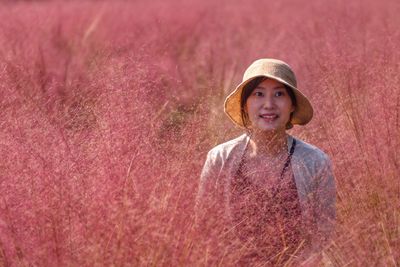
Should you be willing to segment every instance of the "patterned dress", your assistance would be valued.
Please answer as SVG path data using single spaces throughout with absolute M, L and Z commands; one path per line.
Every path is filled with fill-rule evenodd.
M 251 176 L 246 175 L 244 165 L 240 164 L 237 174 L 232 181 L 231 192 L 231 212 L 235 234 L 242 244 L 240 260 L 238 264 L 242 266 L 250 266 L 259 263 L 264 263 L 268 266 L 275 265 L 282 265 L 289 260 L 292 255 L 301 247 L 302 240 L 301 231 L 301 211 L 295 181 L 291 171 L 285 171 L 289 169 L 291 155 L 289 154 L 287 161 L 279 179 L 277 183 L 273 184 L 261 184 L 252 182 Z M 293 146 L 290 153 L 295 149 Z

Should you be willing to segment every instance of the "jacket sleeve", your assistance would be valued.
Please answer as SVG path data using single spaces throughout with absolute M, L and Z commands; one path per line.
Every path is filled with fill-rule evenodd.
M 315 187 L 313 189 L 313 210 L 315 221 L 315 231 L 312 236 L 312 250 L 318 253 L 322 251 L 329 243 L 333 237 L 335 227 L 336 215 L 336 189 L 334 177 L 332 170 L 332 165 L 328 156 L 324 155 L 323 160 L 317 164 L 316 169 Z
M 332 169 L 332 165 L 330 160 L 327 156 L 320 171 L 317 189 L 317 197 L 318 201 L 317 212 L 322 215 L 318 217 L 319 219 L 317 222 L 318 232 L 322 233 L 322 237 L 323 241 L 330 241 L 333 236 L 335 226 L 336 218 L 336 190 L 335 181 Z
M 226 184 L 223 182 L 225 178 L 223 151 L 221 147 L 216 147 L 209 152 L 201 172 L 196 196 L 195 211 L 195 223 L 193 228 L 195 240 L 193 250 L 198 251 L 197 255 L 199 256 L 197 263 L 205 260 L 205 266 L 217 266 L 225 255 L 226 249 L 230 243 L 230 237 L 227 233 L 226 213 L 224 188 Z
M 222 168 L 222 161 L 217 149 L 215 148 L 208 152 L 207 157 L 202 170 L 199 181 L 198 190 L 196 196 L 195 205 L 195 209 L 196 225 L 208 223 L 214 218 L 218 215 L 216 213 L 222 210 L 221 203 L 222 205 L 222 192 L 220 192 L 221 187 L 220 184 L 220 176 Z
M 315 260 L 320 261 L 323 257 L 325 248 L 332 239 L 335 227 L 336 215 L 336 187 L 330 159 L 327 155 L 324 154 L 319 160 L 314 161 L 313 181 L 314 181 L 311 191 L 309 202 L 311 205 L 311 213 L 308 214 L 311 224 L 309 230 L 310 243 L 309 244 L 300 256 L 300 261 L 304 261 L 304 263 Z

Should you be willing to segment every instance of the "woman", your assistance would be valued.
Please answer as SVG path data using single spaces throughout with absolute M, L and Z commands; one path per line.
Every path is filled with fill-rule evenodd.
M 237 265 L 249 265 L 262 262 L 273 266 L 293 262 L 311 265 L 320 259 L 320 253 L 329 240 L 334 227 L 335 215 L 335 185 L 330 161 L 327 155 L 316 147 L 290 135 L 286 131 L 296 125 L 306 125 L 313 117 L 313 109 L 310 102 L 297 88 L 295 75 L 287 63 L 274 59 L 259 59 L 251 64 L 244 74 L 243 80 L 225 100 L 225 112 L 235 124 L 245 129 L 246 133 L 234 139 L 215 147 L 209 151 L 201 176 L 199 190 L 196 201 L 197 223 L 204 229 L 217 229 L 219 236 L 232 236 L 240 246 L 240 256 Z

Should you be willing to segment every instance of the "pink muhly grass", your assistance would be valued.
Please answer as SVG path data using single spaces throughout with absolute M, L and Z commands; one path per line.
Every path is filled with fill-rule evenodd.
M 215 145 L 241 134 L 222 112 L 224 98 L 240 80 L 245 67 L 258 57 L 280 58 L 290 63 L 296 72 L 301 90 L 310 97 L 316 112 L 313 121 L 306 127 L 295 127 L 291 133 L 322 148 L 332 158 L 337 186 L 337 225 L 334 238 L 325 251 L 333 266 L 396 266 L 400 261 L 399 144 L 399 51 L 400 35 L 396 1 L 370 1 L 346 3 L 340 0 L 324 3 L 317 1 L 250 2 L 224 1 L 216 3 L 195 1 L 188 3 L 173 0 L 168 3 L 138 1 L 134 3 L 119 1 L 59 3 L 55 1 L 3 3 L 0 9 L 0 94 L 1 120 L 0 145 L 0 265 L 75 266 L 111 265 L 118 266 L 173 266 L 236 265 L 244 248 L 218 233 L 217 228 L 201 233 L 194 226 L 194 206 L 199 176 L 207 151 Z M 210 215 L 218 226 L 220 218 Z

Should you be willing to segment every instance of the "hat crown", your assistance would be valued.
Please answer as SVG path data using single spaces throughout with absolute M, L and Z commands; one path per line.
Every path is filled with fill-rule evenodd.
M 292 86 L 293 87 L 297 87 L 297 81 L 295 75 L 290 66 L 286 63 L 282 61 L 274 59 L 259 59 L 254 62 L 249 66 L 245 72 L 243 78 L 243 82 L 254 77 L 261 76 L 265 76 L 273 78 L 279 80 Z

